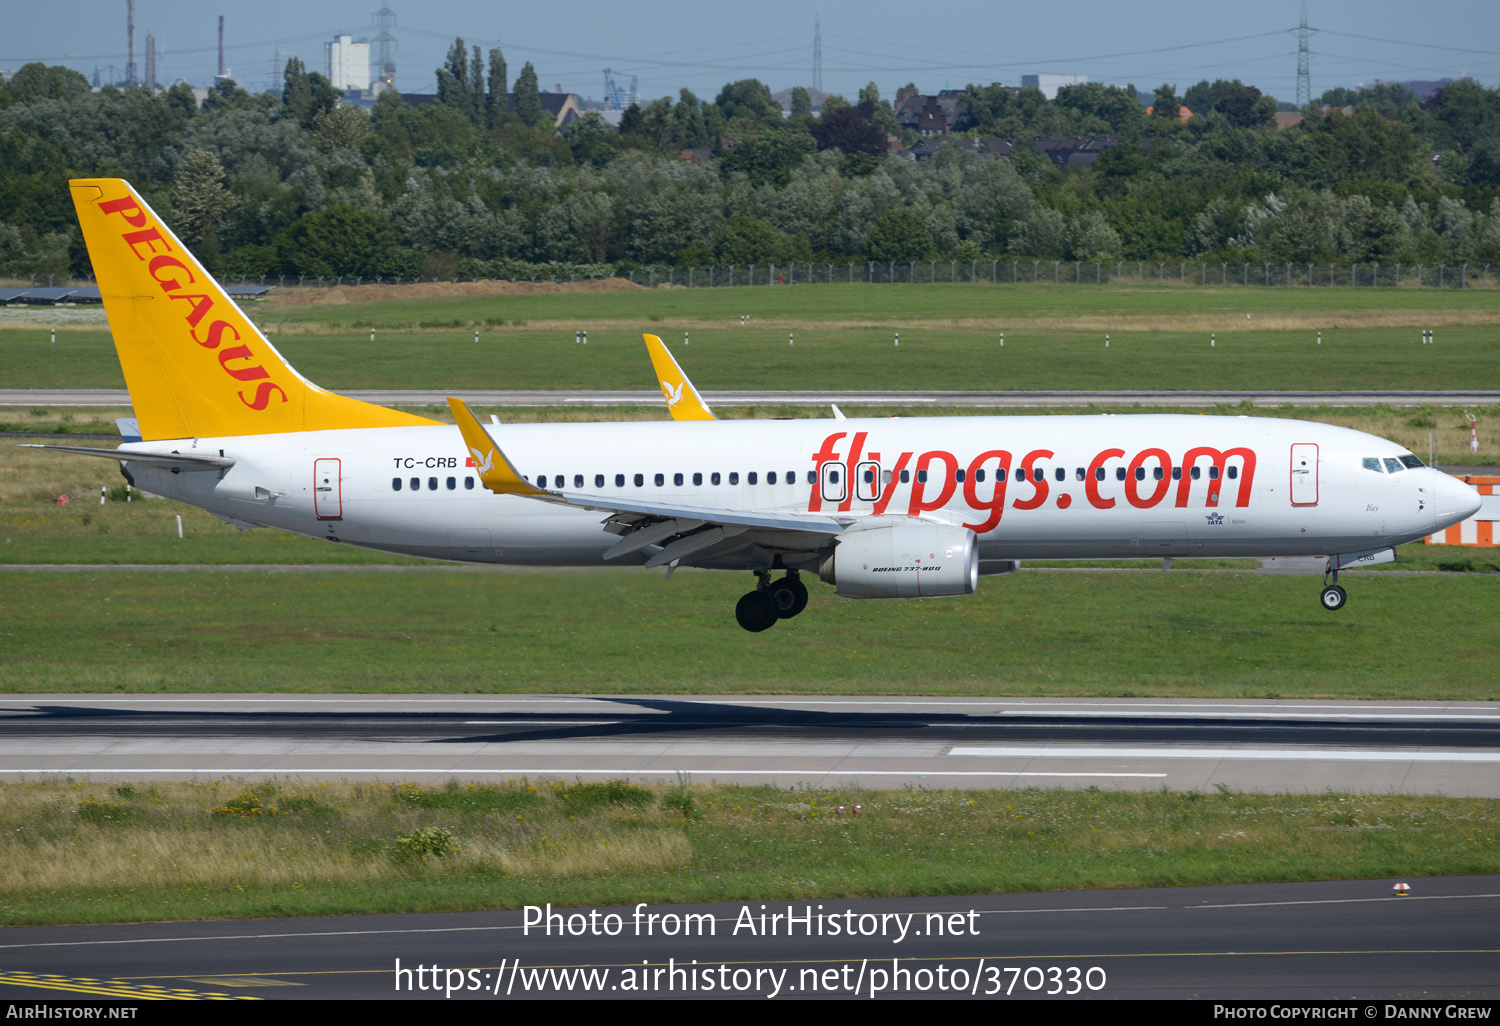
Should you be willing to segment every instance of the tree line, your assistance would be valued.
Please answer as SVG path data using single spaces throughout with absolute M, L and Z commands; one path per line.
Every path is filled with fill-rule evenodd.
M 955 259 L 1180 260 L 1268 263 L 1351 262 L 1500 263 L 1500 91 L 1460 80 L 1425 102 L 1400 86 L 1329 93 L 1296 126 L 1277 130 L 1275 101 L 1238 81 L 1200 82 L 1180 94 L 1168 84 L 1150 93 L 1090 82 L 1064 88 L 1050 101 L 1037 90 L 970 85 L 958 137 L 921 160 L 888 154 L 891 142 L 916 143 L 873 82 L 853 100 L 830 96 L 816 117 L 806 90 L 794 90 L 789 118 L 757 79 L 729 83 L 709 102 L 687 90 L 625 110 L 617 130 L 592 112 L 558 133 L 542 107 L 535 69 L 528 63 L 507 89 L 507 65 L 498 48 L 485 53 L 459 39 L 436 75 L 436 102 L 417 106 L 388 91 L 369 110 L 344 104 L 325 77 L 290 59 L 279 92 L 251 95 L 230 80 L 215 85 L 200 106 L 189 87 L 91 90 L 83 76 L 66 68 L 29 64 L 0 86 L 0 275 L 84 275 L 89 270 L 65 183 L 72 176 L 127 177 L 210 269 L 232 275 L 499 277 L 776 262 Z M 1029 144 L 1038 136 L 1107 136 L 1117 140 L 1086 167 L 1059 167 Z M 965 138 L 1010 138 L 1015 148 L 1002 160 L 960 145 Z

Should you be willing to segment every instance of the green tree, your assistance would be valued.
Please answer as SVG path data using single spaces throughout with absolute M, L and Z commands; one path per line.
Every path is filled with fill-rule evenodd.
M 757 79 L 745 79 L 724 86 L 716 98 L 715 105 L 719 108 L 727 122 L 742 121 L 748 126 L 779 126 L 782 120 L 782 109 L 772 96 L 770 89 Z
M 280 234 L 276 245 L 278 261 L 284 273 L 328 276 L 345 275 L 414 274 L 420 260 L 413 251 L 403 247 L 400 233 L 386 218 L 374 212 L 342 206 L 306 215 Z
M 541 101 L 537 74 L 531 62 L 526 62 L 514 85 L 514 106 L 515 112 L 522 123 L 531 128 L 536 128 L 542 124 L 545 114 Z
M 174 229 L 184 243 L 211 267 L 217 254 L 220 227 L 229 217 L 235 206 L 235 199 L 224 187 L 224 170 L 218 158 L 208 150 L 195 149 L 186 156 L 178 168 L 172 194 Z
M 486 110 L 487 122 L 491 128 L 498 127 L 509 113 L 506 86 L 509 81 L 506 62 L 500 49 L 496 47 L 489 50 L 489 91 L 486 102 Z
M 786 245 L 786 236 L 767 222 L 748 215 L 739 215 L 728 220 L 713 238 L 713 254 L 719 264 L 726 265 L 747 266 L 751 264 L 778 261 Z
M 902 208 L 888 211 L 882 215 L 870 231 L 868 242 L 868 254 L 870 258 L 879 261 L 911 261 L 925 258 L 932 254 L 935 248 L 932 234 L 920 216 L 910 209 Z
M 803 117 L 812 117 L 812 104 L 809 92 L 805 87 L 797 86 L 792 89 L 790 113 L 792 118 Z

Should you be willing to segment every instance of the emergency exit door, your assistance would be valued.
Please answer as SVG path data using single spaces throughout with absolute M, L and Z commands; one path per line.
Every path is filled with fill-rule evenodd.
M 1313 443 L 1296 443 L 1291 446 L 1291 460 L 1290 483 L 1291 504 L 1295 506 L 1317 506 L 1319 499 L 1318 446 Z
M 337 520 L 342 518 L 341 484 L 341 460 L 337 458 L 317 458 L 314 464 L 314 500 L 316 517 L 321 520 Z

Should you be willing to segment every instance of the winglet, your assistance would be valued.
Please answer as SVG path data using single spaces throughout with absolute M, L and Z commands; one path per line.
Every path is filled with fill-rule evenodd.
M 548 493 L 530 484 L 517 471 L 462 400 L 450 397 L 447 401 L 483 484 L 493 493 L 529 496 L 542 496 Z
M 654 370 L 667 402 L 672 419 L 680 421 L 691 420 L 714 420 L 719 419 L 703 401 L 692 384 L 658 336 L 645 333 L 644 338 L 652 361 Z

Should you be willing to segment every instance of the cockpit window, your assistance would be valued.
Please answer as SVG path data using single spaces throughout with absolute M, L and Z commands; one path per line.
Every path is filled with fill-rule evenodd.
M 1380 458 L 1367 457 L 1362 459 L 1362 465 L 1364 469 L 1379 473 L 1383 473 Z
M 1385 458 L 1383 462 L 1388 473 L 1394 474 L 1405 469 L 1399 459 L 1393 458 Z
M 1425 466 L 1419 458 L 1413 455 L 1408 454 L 1399 458 L 1401 462 L 1406 468 L 1417 469 Z

